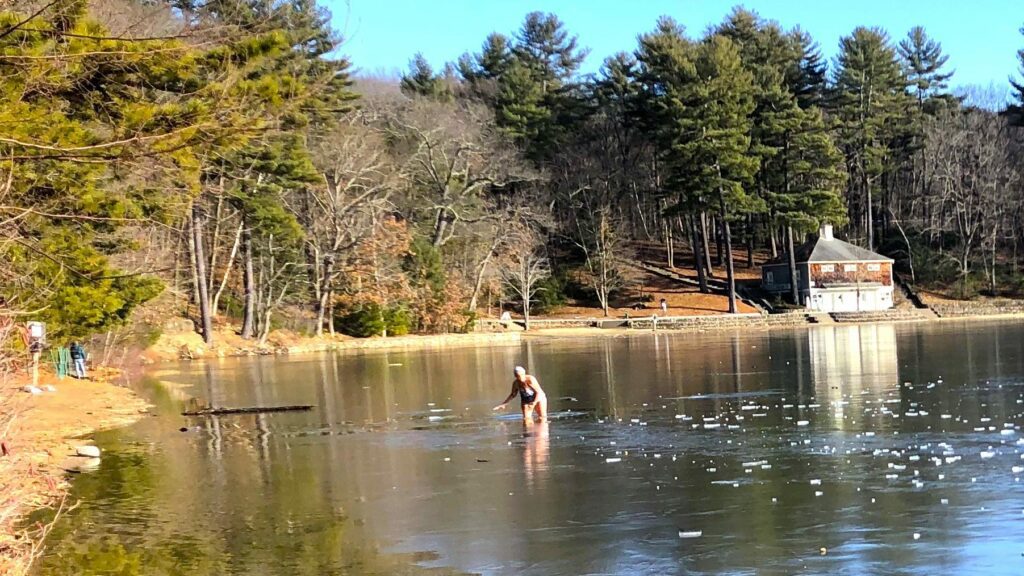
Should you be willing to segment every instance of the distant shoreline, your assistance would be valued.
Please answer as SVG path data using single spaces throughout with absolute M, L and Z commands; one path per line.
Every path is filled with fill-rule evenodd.
M 559 326 L 537 327 L 525 332 L 520 326 L 506 330 L 434 335 L 407 335 L 386 337 L 354 338 L 340 336 L 273 338 L 263 346 L 218 332 L 214 347 L 206 347 L 199 336 L 193 333 L 161 336 L 157 343 L 142 353 L 143 364 L 160 364 L 185 360 L 203 360 L 232 357 L 292 355 L 340 351 L 419 350 L 519 344 L 522 340 L 567 337 L 599 337 L 664 333 L 699 333 L 703 332 L 752 329 L 763 331 L 820 326 L 840 326 L 893 323 L 946 323 L 958 321 L 987 321 L 1024 320 L 1024 313 L 974 314 L 935 318 L 931 317 L 907 315 L 859 320 L 832 321 L 826 324 L 817 324 L 803 321 L 800 313 L 794 313 L 790 322 L 778 315 L 713 315 L 668 317 L 660 319 L 657 331 L 648 326 L 603 328 L 587 325 L 611 319 L 598 318 L 576 319 L 550 319 Z

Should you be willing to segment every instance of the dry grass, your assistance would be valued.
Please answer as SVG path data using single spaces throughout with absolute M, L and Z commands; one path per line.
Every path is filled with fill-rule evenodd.
M 20 431 L 20 424 L 27 408 L 23 397 L 19 397 L 12 385 L 12 378 L 18 367 L 18 356 L 12 346 L 13 340 L 18 334 L 11 320 L 0 316 L 0 449 L 0 556 L 0 574 L 15 575 L 27 574 L 34 560 L 41 553 L 43 541 L 50 525 L 24 526 L 24 516 L 33 510 L 49 505 L 63 493 L 57 481 L 51 476 L 40 472 L 32 462 L 28 454 L 12 449 Z
M 65 461 L 83 441 L 72 439 L 104 427 L 124 425 L 134 421 L 147 406 L 129 390 L 101 380 L 57 380 L 51 373 L 40 373 L 40 386 L 53 383 L 57 391 L 34 396 L 20 390 L 32 380 L 25 372 L 26 354 L 18 352 L 20 346 L 15 345 L 22 336 L 11 320 L 0 311 L 0 575 L 27 575 L 34 561 L 43 551 L 43 543 L 56 518 L 70 508 L 65 500 L 68 487 L 64 470 Z M 53 510 L 48 522 L 29 524 L 26 519 L 30 513 L 45 508 Z M 102 378 L 106 371 L 98 369 L 91 371 Z

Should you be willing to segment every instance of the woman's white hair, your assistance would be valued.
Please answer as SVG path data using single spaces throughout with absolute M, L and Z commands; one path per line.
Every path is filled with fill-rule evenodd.
M 514 369 L 514 373 L 517 374 L 521 373 L 525 375 L 526 374 L 526 370 L 524 367 L 520 366 L 516 366 Z

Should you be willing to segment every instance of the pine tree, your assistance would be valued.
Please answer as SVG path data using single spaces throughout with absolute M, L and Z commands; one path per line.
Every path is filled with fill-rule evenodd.
M 533 12 L 528 14 L 511 47 L 510 60 L 503 72 L 497 79 L 496 117 L 500 127 L 520 141 L 530 158 L 539 162 L 549 157 L 558 147 L 580 114 L 576 74 L 588 51 L 578 48 L 577 38 L 570 35 L 556 15 Z
M 908 33 L 907 37 L 898 44 L 898 51 L 904 63 L 908 85 L 912 88 L 920 109 L 933 112 L 937 105 L 952 103 L 952 97 L 943 91 L 949 87 L 949 80 L 955 72 L 943 72 L 942 70 L 948 60 L 948 56 L 943 54 L 941 44 L 929 37 L 922 27 L 916 25 Z
M 462 79 L 465 95 L 482 101 L 493 108 L 497 91 L 497 80 L 507 72 L 512 60 L 510 41 L 508 37 L 497 33 L 491 33 L 486 37 L 479 54 L 472 55 L 466 52 L 456 61 L 455 70 Z
M 756 88 L 752 74 L 743 67 L 738 48 L 732 41 L 722 35 L 712 35 L 699 44 L 693 54 L 691 76 L 681 84 L 677 139 L 667 160 L 672 186 L 683 191 L 688 203 L 703 205 L 718 214 L 723 230 L 728 283 L 729 313 L 737 312 L 731 236 L 731 220 L 740 215 L 760 211 L 764 205 L 750 190 L 759 160 L 750 150 L 751 115 L 755 108 Z
M 130 246 L 122 230 L 126 224 L 153 221 L 168 225 L 180 216 L 180 208 L 199 187 L 201 160 L 217 146 L 240 146 L 260 124 L 251 107 L 266 95 L 252 91 L 245 74 L 267 53 L 283 48 L 278 36 L 255 41 L 244 33 L 214 42 L 193 44 L 163 39 L 114 39 L 100 22 L 89 19 L 85 2 L 55 2 L 33 15 L 0 10 L 0 75 L 4 80 L 0 90 L 0 155 L 6 158 L 3 211 L 19 215 L 9 232 L 13 242 L 0 245 L 0 277 L 6 278 L 3 299 L 26 309 L 40 309 L 53 338 L 80 337 L 126 322 L 133 308 L 160 293 L 160 282 L 149 276 L 123 273 L 113 265 L 113 257 Z
M 763 195 L 773 222 L 785 228 L 786 249 L 791 279 L 796 279 L 794 232 L 802 234 L 815 231 L 823 224 L 843 224 L 846 219 L 846 210 L 841 194 L 845 179 L 842 156 L 828 132 L 820 108 L 801 109 L 794 97 L 789 97 L 765 119 L 761 127 L 772 131 L 761 136 L 773 146 L 774 153 L 766 161 L 759 176 L 765 181 Z M 800 304 L 797 282 L 791 282 L 791 298 L 794 304 Z
M 409 97 L 416 96 L 425 97 L 444 101 L 449 100 L 453 97 L 450 86 L 444 75 L 435 74 L 429 63 L 421 53 L 416 53 L 410 61 L 408 73 L 402 75 L 400 82 L 400 90 Z
M 815 106 L 821 106 L 825 96 L 827 81 L 827 64 L 822 55 L 818 44 L 808 33 L 797 28 L 790 33 L 791 41 L 798 47 L 800 54 L 799 65 L 789 74 L 788 83 L 791 92 L 796 96 L 801 107 L 805 109 Z
M 355 96 L 349 89 L 348 61 L 328 57 L 339 41 L 329 27 L 329 16 L 311 0 L 299 0 L 287 3 L 268 3 L 261 0 L 215 0 L 206 4 L 200 15 L 222 26 L 237 26 L 250 32 L 256 42 L 274 37 L 284 45 L 262 58 L 246 76 L 245 87 L 271 95 L 263 106 L 254 107 L 253 113 L 259 117 L 264 134 L 247 146 L 218 150 L 213 160 L 203 167 L 203 180 L 207 191 L 226 189 L 242 218 L 241 252 L 243 268 L 243 338 L 264 337 L 269 320 L 266 315 L 274 310 L 270 298 L 279 301 L 285 295 L 273 285 L 280 279 L 288 287 L 293 277 L 277 278 L 289 268 L 297 275 L 295 234 L 284 234 L 282 230 L 293 230 L 296 226 L 280 224 L 295 218 L 284 206 L 283 200 L 288 191 L 302 188 L 317 180 L 306 144 L 306 134 L 334 125 L 332 120 L 348 111 Z M 200 290 L 199 304 L 204 327 L 211 325 L 209 303 Z M 197 203 L 195 215 L 203 218 L 202 206 Z M 193 243 L 198 251 L 203 250 L 199 238 Z M 273 273 L 263 270 L 264 266 L 276 267 Z M 209 330 L 204 328 L 204 338 L 210 339 Z
M 1010 78 L 1010 82 L 1012 86 L 1014 94 L 1013 94 L 1016 104 L 1010 106 L 1011 119 L 1018 125 L 1024 125 L 1024 48 L 1017 50 L 1017 58 L 1019 63 L 1018 72 L 1020 78 Z M 1020 27 L 1020 33 L 1024 36 L 1024 27 Z
M 891 44 L 887 33 L 880 29 L 859 27 L 850 35 L 840 39 L 840 53 L 837 58 L 833 94 L 830 107 L 836 119 L 840 144 L 844 151 L 850 176 L 848 201 L 857 218 L 851 218 L 865 234 L 867 247 L 873 250 L 875 245 L 875 219 L 874 196 L 880 192 L 880 178 L 890 166 L 891 147 L 900 123 L 898 119 L 907 111 L 906 81 L 895 50 Z

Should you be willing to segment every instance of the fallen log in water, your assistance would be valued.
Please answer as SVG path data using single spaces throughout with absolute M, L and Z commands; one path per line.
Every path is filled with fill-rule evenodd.
M 239 408 L 214 408 L 210 407 L 194 410 L 187 410 L 181 413 L 184 416 L 198 416 L 221 415 L 244 414 L 263 413 L 293 411 L 310 411 L 315 406 L 309 405 L 294 405 L 292 406 L 247 407 Z

